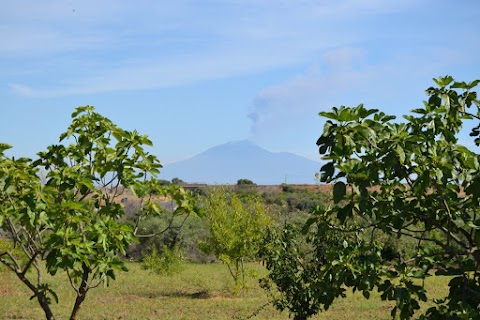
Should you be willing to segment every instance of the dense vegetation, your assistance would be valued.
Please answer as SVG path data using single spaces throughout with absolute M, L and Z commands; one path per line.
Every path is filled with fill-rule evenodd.
M 165 245 L 171 249 L 175 246 L 179 246 L 182 255 L 187 261 L 204 263 L 215 261 L 218 257 L 212 254 L 207 253 L 199 248 L 199 244 L 206 241 L 210 235 L 207 203 L 208 198 L 216 191 L 218 193 L 218 187 L 202 187 L 194 192 L 196 201 L 202 216 L 189 216 L 187 220 L 182 216 L 173 216 L 169 213 L 173 207 L 173 203 L 169 201 L 161 202 L 165 215 L 147 217 L 139 223 L 139 231 L 143 234 L 152 236 L 139 238 L 140 242 L 131 245 L 128 251 L 128 258 L 137 261 L 141 260 L 154 249 L 161 253 Z M 264 190 L 260 187 L 252 186 L 247 188 L 225 187 L 220 189 L 228 197 L 234 197 L 246 206 L 253 201 L 262 206 L 276 228 L 281 228 L 286 221 L 300 226 L 304 224 L 310 216 L 309 212 L 318 205 L 327 203 L 331 195 L 321 191 L 317 188 L 305 189 L 291 185 L 284 185 L 280 187 L 272 186 Z M 127 215 L 132 222 L 140 207 L 138 201 L 132 200 L 125 203 Z M 257 257 L 251 257 L 247 260 L 261 259 Z

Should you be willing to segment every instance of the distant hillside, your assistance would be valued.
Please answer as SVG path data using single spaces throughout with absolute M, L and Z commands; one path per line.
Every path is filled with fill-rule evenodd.
M 224 144 L 213 147 L 189 159 L 166 165 L 161 171 L 160 179 L 170 180 L 175 177 L 191 183 L 226 184 L 235 184 L 239 178 L 249 179 L 258 184 L 269 185 L 281 184 L 285 182 L 293 184 L 313 184 L 315 172 L 320 170 L 320 163 L 291 153 L 283 152 L 276 153 L 267 151 L 251 142 L 243 140 Z

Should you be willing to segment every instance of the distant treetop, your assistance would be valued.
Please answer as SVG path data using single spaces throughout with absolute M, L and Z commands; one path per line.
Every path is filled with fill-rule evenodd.
M 248 179 L 240 179 L 237 181 L 237 185 L 257 185 L 254 182 Z
M 183 180 L 176 177 L 171 180 L 172 184 L 176 185 L 180 185 L 186 182 L 183 181 Z

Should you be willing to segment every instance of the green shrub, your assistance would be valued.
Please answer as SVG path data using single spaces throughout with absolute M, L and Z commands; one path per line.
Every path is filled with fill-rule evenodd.
M 151 254 L 145 256 L 142 262 L 142 268 L 145 270 L 149 270 L 154 273 L 161 275 L 172 275 L 181 272 L 183 268 L 182 264 L 183 258 L 180 252 L 179 246 L 177 245 L 170 249 L 168 246 L 164 245 L 162 247 L 162 252 L 159 254 L 154 246 L 151 253 Z

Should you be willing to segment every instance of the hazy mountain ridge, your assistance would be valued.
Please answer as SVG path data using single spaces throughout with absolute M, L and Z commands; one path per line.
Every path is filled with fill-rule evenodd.
M 189 159 L 165 165 L 161 172 L 160 178 L 170 180 L 175 177 L 191 183 L 226 184 L 235 184 L 238 179 L 249 179 L 258 184 L 270 185 L 283 183 L 308 184 L 313 184 L 315 174 L 320 168 L 320 163 L 288 152 L 270 152 L 246 140 L 227 143 L 213 147 Z

